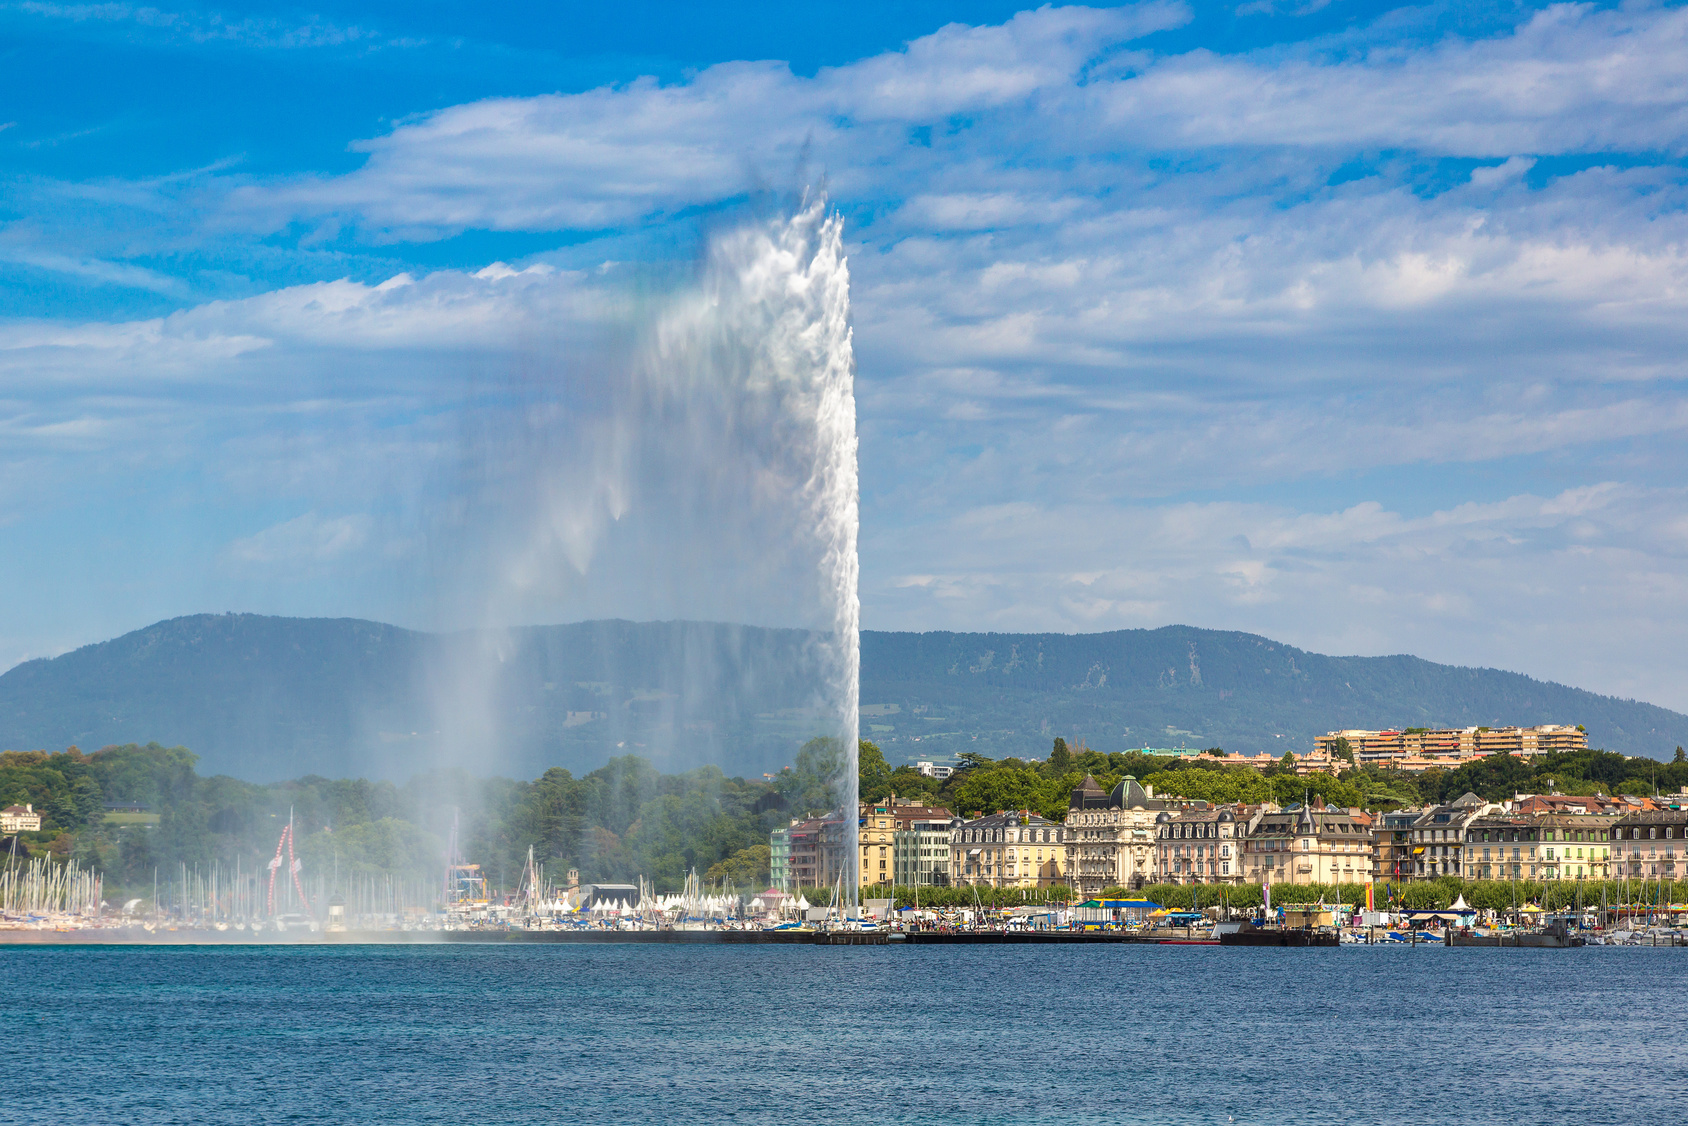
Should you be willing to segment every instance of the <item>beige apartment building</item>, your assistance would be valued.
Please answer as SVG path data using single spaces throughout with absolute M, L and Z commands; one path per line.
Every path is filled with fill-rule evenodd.
M 21 805 L 11 805 L 0 811 L 0 832 L 9 833 L 41 831 L 42 815 L 33 809 L 32 803 Z
M 1155 876 L 1158 882 L 1190 884 L 1243 884 L 1243 839 L 1247 830 L 1246 822 L 1239 823 L 1237 810 L 1223 807 L 1209 807 L 1202 803 L 1200 808 L 1187 808 L 1175 814 L 1164 812 L 1157 814 Z
M 1656 809 L 1627 814 L 1613 825 L 1612 876 L 1636 879 L 1660 878 L 1677 879 L 1688 873 L 1688 811 L 1677 809 Z
M 950 883 L 955 886 L 1018 887 L 1046 887 L 1065 884 L 1068 876 L 1066 832 L 1062 825 L 1026 811 L 1005 811 L 958 824 L 950 832 Z
M 1157 817 L 1171 807 L 1128 775 L 1109 792 L 1104 792 L 1094 778 L 1087 775 L 1070 797 L 1065 825 L 1072 887 L 1081 897 L 1095 897 L 1108 887 L 1140 888 L 1155 876 Z
M 1354 729 L 1333 731 L 1315 739 L 1315 753 L 1335 754 L 1340 740 L 1346 740 L 1358 764 L 1413 771 L 1455 765 L 1497 753 L 1508 753 L 1524 758 L 1564 751 L 1587 750 L 1587 736 L 1579 727 L 1562 725 L 1540 725 L 1532 727 L 1471 727 L 1460 729 L 1412 729 L 1377 731 Z
M 1489 812 L 1468 821 L 1464 827 L 1463 876 L 1468 879 L 1495 880 L 1538 879 L 1541 875 L 1540 857 L 1542 828 L 1534 818 L 1510 814 Z
M 1284 810 L 1261 814 L 1244 840 L 1243 866 L 1246 882 L 1272 884 L 1371 883 L 1373 867 L 1371 817 L 1362 811 L 1331 807 L 1292 806 Z

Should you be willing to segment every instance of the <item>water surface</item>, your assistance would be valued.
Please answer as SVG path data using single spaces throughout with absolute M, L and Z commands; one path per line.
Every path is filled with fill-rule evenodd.
M 1337 950 L 1236 950 L 1126 946 L 853 948 L 557 946 L 0 947 L 0 972 L 9 1004 L 14 1081 L 0 1117 L 44 1123 L 551 1123 L 556 1122 L 823 1123 L 1634 1123 L 1678 1121 L 1688 1109 L 1681 1049 L 1688 951 L 1660 949 L 1512 950 L 1347 947 Z

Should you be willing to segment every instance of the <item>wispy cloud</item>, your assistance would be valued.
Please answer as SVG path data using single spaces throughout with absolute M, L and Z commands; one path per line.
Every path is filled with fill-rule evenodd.
M 173 297 L 187 297 L 191 292 L 191 287 L 180 278 L 130 263 L 109 261 L 54 253 L 29 245 L 10 247 L 0 241 L 0 261 L 71 276 L 95 284 L 145 290 Z
M 371 522 L 368 516 L 360 514 L 323 518 L 315 512 L 307 512 L 299 517 L 274 525 L 230 544 L 226 553 L 228 560 L 236 564 L 264 566 L 302 566 L 330 562 L 365 548 L 369 541 Z
M 314 18 L 302 22 L 258 17 L 236 17 L 214 11 L 184 11 L 121 3 L 66 4 L 26 0 L 0 6 L 1 10 L 65 22 L 124 25 L 172 39 L 201 44 L 220 44 L 270 50 L 311 49 L 354 46 L 365 47 L 415 46 L 415 41 L 387 35 L 355 25 L 344 25 Z
M 991 27 L 948 26 L 898 49 L 803 76 L 779 61 L 725 61 L 677 82 L 638 77 L 581 93 L 479 100 L 422 114 L 352 146 L 364 161 L 350 173 L 258 176 L 223 167 L 161 182 L 26 185 L 18 197 L 64 221 L 9 232 L 14 258 L 95 284 L 168 287 L 148 249 L 257 238 L 315 280 L 134 322 L 0 324 L 0 460 L 42 482 L 90 449 L 122 449 L 143 418 L 174 467 L 196 450 L 228 489 L 302 516 L 226 549 L 226 562 L 311 558 L 357 532 L 314 513 L 373 512 L 375 492 L 424 491 L 496 411 L 532 410 L 559 446 L 574 440 L 564 401 L 582 354 L 629 323 L 629 291 L 596 274 L 593 246 L 490 269 L 376 273 L 368 254 L 472 231 L 597 232 L 629 254 L 686 229 L 690 214 L 823 171 L 849 225 L 863 443 L 868 623 L 883 627 L 1097 628 L 1181 620 L 1258 629 L 1312 647 L 1495 663 L 1688 707 L 1669 634 L 1688 625 L 1682 574 L 1688 422 L 1688 176 L 1688 9 L 1555 5 L 1487 37 L 1362 35 L 1234 53 L 1156 50 L 1152 33 L 1187 23 L 1185 6 L 1154 3 L 1107 11 L 1044 8 Z M 288 47 L 376 42 L 355 29 L 294 34 L 228 21 L 186 25 L 161 10 L 99 5 L 39 13 Z

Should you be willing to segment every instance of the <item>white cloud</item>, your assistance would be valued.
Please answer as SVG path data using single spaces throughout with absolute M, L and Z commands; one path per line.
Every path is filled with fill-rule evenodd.
M 1046 199 L 1082 183 L 1110 191 L 1145 174 L 1128 154 L 1171 150 L 1288 148 L 1329 154 L 1404 149 L 1430 154 L 1505 159 L 1506 179 L 1523 170 L 1515 155 L 1580 152 L 1683 152 L 1688 140 L 1688 84 L 1681 65 L 1688 43 L 1688 10 L 1646 8 L 1610 12 L 1564 4 L 1539 13 L 1510 34 L 1474 41 L 1452 38 L 1426 46 L 1374 46 L 1348 53 L 1281 50 L 1226 57 L 1202 50 L 1166 57 L 1121 53 L 1133 40 L 1189 19 L 1181 4 L 1150 3 L 1119 9 L 1042 8 L 993 27 L 948 26 L 899 50 L 799 78 L 779 62 L 731 62 L 708 67 L 686 82 L 664 84 L 648 78 L 576 94 L 487 100 L 440 110 L 355 147 L 369 154 L 365 167 L 346 175 L 240 188 L 227 201 L 233 212 L 266 223 L 334 218 L 380 238 L 434 237 L 466 229 L 606 229 L 787 181 L 802 158 L 831 173 L 842 196 L 863 199 L 910 194 L 905 217 L 911 222 L 1019 224 L 1027 217 L 998 186 L 1003 179 L 1036 179 Z M 1285 170 L 1271 163 L 1256 170 L 1264 188 Z M 1471 182 L 1493 188 L 1500 173 L 1479 170 Z M 1038 211 L 1042 223 L 1066 217 L 1058 208 Z
M 1688 624 L 1681 574 L 1688 419 L 1688 193 L 1677 165 L 1688 120 L 1688 9 L 1557 6 L 1489 39 L 1320 41 L 1240 55 L 1145 50 L 1144 35 L 1188 19 L 1182 6 L 1151 4 L 1112 11 L 1040 8 L 996 27 L 947 26 L 896 51 L 802 77 L 776 61 L 726 62 L 669 85 L 644 78 L 579 94 L 490 99 L 426 114 L 356 146 L 368 159 L 349 175 L 82 187 L 86 203 L 175 216 L 186 199 L 213 211 L 220 236 L 303 224 L 332 246 L 436 238 L 469 229 L 630 231 L 758 189 L 823 171 L 849 213 L 867 502 L 868 623 L 883 627 L 1099 628 L 1173 621 L 1258 629 L 1310 647 L 1490 662 L 1688 707 L 1669 633 Z M 552 262 L 400 275 L 381 285 L 332 279 L 125 324 L 0 323 L 0 481 L 43 482 L 52 459 L 144 445 L 177 466 L 209 447 L 214 473 L 242 498 L 285 496 L 287 511 L 372 512 L 382 493 L 425 492 L 430 472 L 460 472 L 487 411 L 531 409 L 531 441 L 567 445 L 568 366 L 630 323 L 627 290 L 578 270 L 585 253 L 560 251 Z M 107 264 L 121 256 L 54 247 L 65 262 Z M 322 522 L 295 530 L 306 558 L 326 533 Z M 1567 174 L 1548 155 L 1582 156 Z
M 13 12 L 73 23 L 104 23 L 125 25 L 150 36 L 202 44 L 219 43 L 259 49 L 290 49 L 356 46 L 389 46 L 412 45 L 409 40 L 396 40 L 354 25 L 341 25 L 314 18 L 300 23 L 255 17 L 233 18 L 218 12 L 173 11 L 152 6 L 112 2 L 71 4 L 23 0 L 3 6 Z
M 1201 51 L 1162 61 L 1136 77 L 1096 91 L 1114 135 L 1154 145 L 1314 146 L 1346 150 L 1401 147 L 1428 152 L 1481 157 L 1527 153 L 1646 151 L 1683 152 L 1688 138 L 1688 82 L 1680 65 L 1688 39 L 1688 11 L 1643 7 L 1614 11 L 1581 4 L 1560 4 L 1538 13 L 1511 34 L 1474 42 L 1450 38 L 1426 50 L 1371 48 L 1356 58 L 1228 58 Z
M 1371 501 L 1331 512 L 1300 512 L 1272 505 L 1224 502 L 1125 507 L 1012 504 L 973 508 L 916 531 L 874 534 L 868 546 L 868 599 L 880 626 L 976 630 L 1090 630 L 1152 626 L 1173 622 L 1261 632 L 1316 651 L 1366 654 L 1410 652 L 1438 660 L 1503 667 L 1681 707 L 1687 703 L 1672 666 L 1635 662 L 1633 652 L 1662 645 L 1688 613 L 1688 546 L 1680 527 L 1660 528 L 1655 514 L 1683 505 L 1683 490 L 1647 491 L 1608 482 L 1547 497 L 1521 495 L 1408 517 Z M 900 574 L 893 563 L 904 558 L 938 569 Z
M 328 563 L 365 549 L 370 537 L 371 519 L 362 513 L 325 519 L 312 511 L 275 525 L 229 544 L 226 558 L 234 564 L 294 567 Z
M 523 270 L 439 271 L 418 279 L 402 273 L 376 285 L 344 280 L 294 286 L 241 300 L 211 302 L 163 317 L 125 323 L 70 323 L 37 320 L 0 323 L 0 375 L 15 393 L 33 389 L 49 400 L 73 389 L 182 397 L 189 386 L 244 385 L 263 397 L 292 397 L 313 380 L 271 383 L 276 366 L 298 365 L 303 355 L 335 348 L 354 355 L 409 354 L 417 366 L 406 370 L 336 365 L 337 394 L 366 395 L 372 385 L 417 387 L 416 373 L 447 355 L 519 351 L 525 336 L 577 328 L 582 336 L 615 321 L 627 299 L 609 290 L 581 285 L 582 277 L 537 265 Z
M 606 228 L 787 180 L 806 151 L 850 181 L 853 155 L 866 167 L 903 142 L 909 125 L 942 126 L 955 115 L 1024 110 L 1047 90 L 1072 90 L 1087 63 L 1122 42 L 1188 20 L 1183 4 L 1152 2 L 1110 11 L 1047 8 L 1021 14 L 999 27 L 950 26 L 910 44 L 907 49 L 800 79 L 780 62 L 731 62 L 708 67 L 688 82 L 666 85 L 649 78 L 577 94 L 493 99 L 445 109 L 355 147 L 370 154 L 367 166 L 352 174 L 277 187 L 253 186 L 232 193 L 231 209 L 278 222 L 297 216 L 340 216 L 389 237 L 419 237 L 469 228 L 522 229 Z

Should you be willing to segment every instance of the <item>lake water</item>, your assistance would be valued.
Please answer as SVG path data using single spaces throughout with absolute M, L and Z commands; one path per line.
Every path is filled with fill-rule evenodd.
M 1688 1015 L 1688 950 L 1600 948 L 1537 951 L 1386 947 L 1297 950 L 1117 946 L 864 948 L 583 946 L 0 947 L 12 1063 L 0 1118 L 39 1123 L 559 1123 L 566 1122 L 799 1123 L 1625 1123 L 1681 1121 L 1688 1106 L 1681 1031 Z

